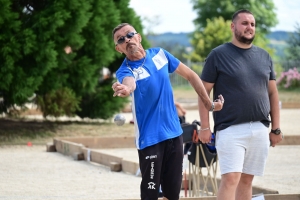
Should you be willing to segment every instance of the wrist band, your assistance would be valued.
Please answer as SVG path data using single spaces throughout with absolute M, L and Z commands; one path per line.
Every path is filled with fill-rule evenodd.
M 205 129 L 200 129 L 200 131 L 210 130 L 208 129 L 210 128 L 203 128 Z

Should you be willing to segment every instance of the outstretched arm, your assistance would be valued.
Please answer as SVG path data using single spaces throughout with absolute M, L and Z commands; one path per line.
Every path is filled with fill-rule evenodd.
M 199 76 L 192 70 L 188 67 L 182 63 L 180 61 L 180 63 L 177 69 L 176 68 L 176 73 L 178 74 L 190 82 L 190 83 L 196 92 L 197 92 L 198 96 L 203 103 L 205 107 L 207 110 L 211 110 L 211 109 L 213 105 L 211 104 L 214 104 L 214 111 L 218 111 L 222 109 L 224 100 L 221 94 L 219 97 L 219 99 L 214 102 L 211 101 L 201 80 Z
M 123 97 L 127 97 L 135 90 L 136 86 L 135 79 L 132 77 L 125 77 L 122 83 L 117 82 L 113 83 L 112 88 L 114 91 L 113 97 L 114 96 Z

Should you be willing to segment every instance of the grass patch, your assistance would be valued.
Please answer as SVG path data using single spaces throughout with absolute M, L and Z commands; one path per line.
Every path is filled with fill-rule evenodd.
M 300 101 L 300 88 L 288 89 L 290 90 L 279 88 L 279 98 L 281 102 L 286 103 L 299 103 Z
M 20 145 L 27 144 L 29 141 L 34 144 L 45 144 L 48 142 L 52 142 L 54 137 L 93 137 L 132 136 L 134 135 L 134 126 L 131 124 L 125 124 L 122 126 L 118 126 L 113 123 L 108 123 L 71 122 L 56 122 L 42 121 L 44 122 L 36 121 L 22 121 L 7 119 L 0 119 L 0 145 L 9 145 L 13 144 L 16 145 Z

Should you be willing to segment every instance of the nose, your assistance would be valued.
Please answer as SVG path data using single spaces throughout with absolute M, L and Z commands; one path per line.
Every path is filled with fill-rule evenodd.
M 125 42 L 127 42 L 127 40 L 130 41 L 130 39 L 131 38 L 125 37 Z

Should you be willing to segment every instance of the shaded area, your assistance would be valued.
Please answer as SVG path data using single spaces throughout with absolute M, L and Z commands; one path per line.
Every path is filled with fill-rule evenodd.
M 42 138 L 49 137 L 53 136 L 56 131 L 59 127 L 57 123 L 50 122 L 44 121 L 26 121 L 22 120 L 6 119 L 0 119 L 0 139 L 1 143 L 16 141 L 18 143 L 22 143 L 22 139 L 27 139 Z
M 89 136 L 87 137 L 104 136 L 102 137 L 111 136 L 128 136 L 134 134 L 134 126 L 128 122 L 127 120 L 123 126 L 118 126 L 113 123 L 105 122 L 83 121 L 56 121 L 36 120 L 20 119 L 4 118 L 0 118 L 0 145 L 7 144 L 26 144 L 29 140 L 33 143 L 38 144 L 44 144 L 53 140 L 54 137 L 84 137 Z

